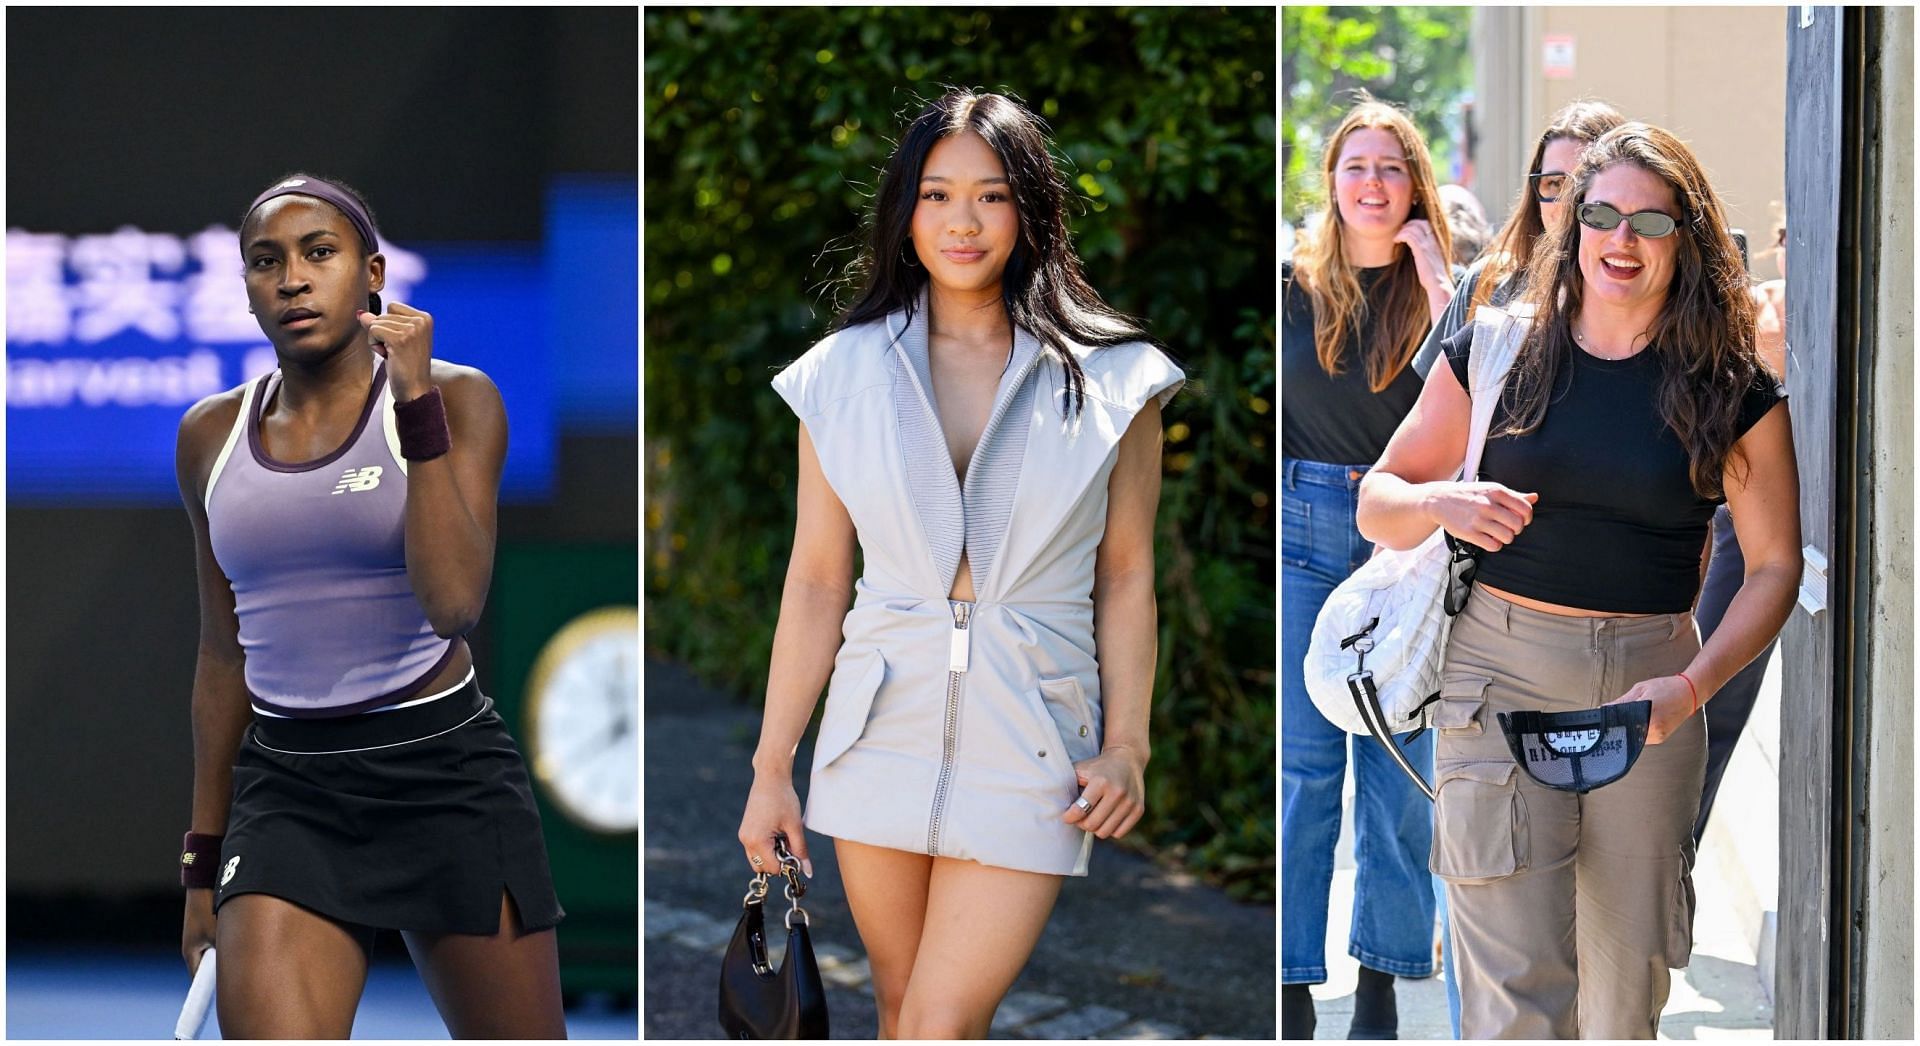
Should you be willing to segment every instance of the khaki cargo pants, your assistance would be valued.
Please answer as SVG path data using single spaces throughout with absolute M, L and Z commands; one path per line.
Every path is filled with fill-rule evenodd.
M 1437 727 L 1435 774 L 1438 792 L 1430 870 L 1446 881 L 1464 1038 L 1653 1039 L 1668 995 L 1669 969 L 1687 966 L 1692 944 L 1692 836 L 1703 781 L 1706 752 L 1704 718 L 1696 714 L 1663 744 L 1647 746 L 1625 778 L 1583 796 L 1537 785 L 1514 762 L 1494 713 L 1528 708 L 1557 711 L 1597 707 L 1624 694 L 1637 681 L 1682 671 L 1700 648 L 1690 613 L 1631 618 L 1571 618 L 1527 610 L 1477 588 L 1451 629 Z

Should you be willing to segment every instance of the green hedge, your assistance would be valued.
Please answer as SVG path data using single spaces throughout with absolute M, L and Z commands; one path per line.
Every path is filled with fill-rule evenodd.
M 1072 229 L 1092 282 L 1116 307 L 1139 317 L 1180 358 L 1193 384 L 1167 409 L 1166 471 L 1157 538 L 1161 635 L 1148 815 L 1134 836 L 1222 880 L 1244 897 L 1272 898 L 1274 865 L 1274 435 L 1275 17 L 1272 9 L 797 9 L 649 10 L 645 18 L 646 635 L 651 654 L 684 661 L 706 680 L 756 699 L 762 694 L 793 522 L 796 423 L 766 381 L 821 336 L 851 292 L 842 275 L 855 253 L 881 167 L 907 120 L 949 83 L 1018 96 L 1050 121 L 1064 174 L 1079 196 Z

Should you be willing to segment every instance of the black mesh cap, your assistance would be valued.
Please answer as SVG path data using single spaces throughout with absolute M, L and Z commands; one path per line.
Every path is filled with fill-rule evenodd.
M 1497 714 L 1513 758 L 1530 777 L 1548 788 L 1584 793 L 1618 780 L 1626 774 L 1644 746 L 1650 720 L 1651 701 L 1641 700 L 1591 709 L 1560 712 L 1524 711 Z

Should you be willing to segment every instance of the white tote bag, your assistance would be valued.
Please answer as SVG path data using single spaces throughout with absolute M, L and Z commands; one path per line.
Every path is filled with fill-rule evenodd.
M 1328 721 L 1350 733 L 1372 735 L 1383 743 L 1402 767 L 1432 799 L 1433 791 L 1407 761 L 1391 735 L 1421 731 L 1430 724 L 1441 683 L 1444 650 L 1451 618 L 1443 609 L 1450 555 L 1443 529 L 1438 529 L 1413 550 L 1382 549 L 1335 589 L 1317 616 L 1305 662 L 1305 683 L 1315 706 Z M 1465 459 L 1456 477 L 1476 475 L 1489 427 L 1513 360 L 1529 329 L 1532 307 L 1516 305 L 1510 312 L 1483 305 L 1476 314 L 1470 358 L 1471 424 Z

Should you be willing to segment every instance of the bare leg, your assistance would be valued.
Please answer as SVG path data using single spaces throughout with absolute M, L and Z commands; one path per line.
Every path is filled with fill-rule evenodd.
M 403 938 L 429 992 L 451 1035 L 456 1038 L 495 1038 L 566 1039 L 566 1031 L 558 967 L 555 930 L 525 932 L 509 895 L 503 891 L 499 932 L 492 935 L 403 933 Z
M 835 839 L 835 847 L 845 891 L 859 934 L 868 954 L 879 1019 L 879 1039 L 896 1039 L 899 1017 L 920 944 L 930 876 L 935 859 L 930 856 Z
M 218 953 L 216 1002 L 222 1037 L 231 1039 L 349 1039 L 367 974 L 367 957 L 354 933 L 330 919 L 281 898 L 264 894 L 246 894 L 231 898 L 219 908 L 215 934 Z
M 1057 898 L 1064 877 L 985 866 L 973 861 L 938 858 L 933 863 L 922 937 L 906 999 L 900 1011 L 900 1035 L 904 1038 L 927 1039 L 986 1038 L 995 1010 L 1032 953 Z

